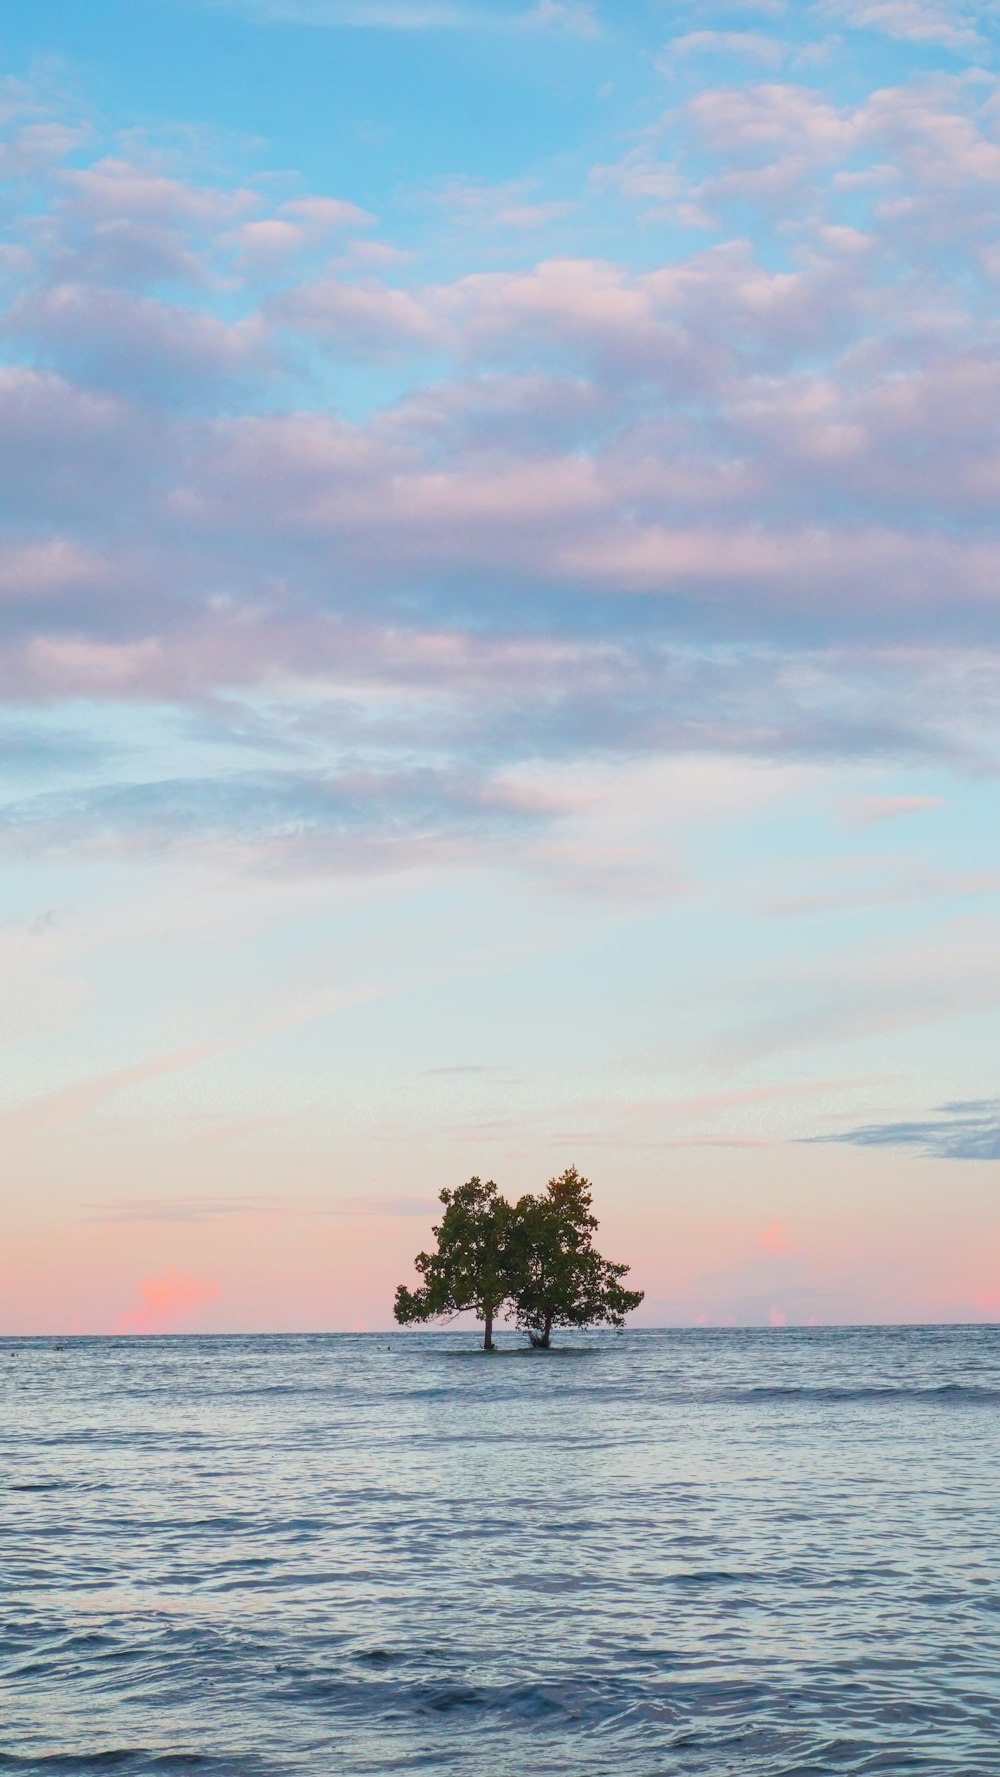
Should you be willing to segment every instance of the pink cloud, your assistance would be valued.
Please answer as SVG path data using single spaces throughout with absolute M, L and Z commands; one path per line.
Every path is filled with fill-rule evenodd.
M 950 49 L 972 49 L 982 46 L 984 39 L 976 29 L 970 11 L 936 0 L 825 0 L 823 9 L 832 20 L 854 29 L 869 29 L 900 40 L 921 44 L 937 45 Z
M 942 799 L 938 797 L 915 795 L 898 795 L 894 796 L 875 796 L 860 798 L 845 806 L 842 819 L 845 826 L 852 830 L 865 831 L 888 820 L 942 806 Z
M 300 225 L 285 218 L 272 217 L 245 222 L 233 236 L 234 243 L 252 258 L 263 260 L 281 257 L 299 251 L 307 244 L 308 238 L 306 232 Z
M 61 124 L 55 121 L 40 121 L 23 125 L 0 145 L 0 173 L 7 179 L 22 178 L 49 171 L 68 154 L 81 147 L 86 140 L 86 130 Z
M 352 281 L 330 278 L 283 294 L 269 303 L 268 312 L 276 322 L 361 348 L 378 351 L 432 344 L 436 330 L 427 310 L 415 296 L 372 279 Z
M 837 108 L 809 87 L 773 82 L 750 88 L 718 88 L 701 93 L 689 103 L 687 114 L 701 140 L 721 155 L 766 154 L 771 158 L 783 150 L 815 160 L 843 156 L 856 140 L 857 124 L 849 113 Z
M 286 201 L 281 207 L 281 214 L 289 214 L 317 235 L 344 229 L 368 228 L 375 224 L 376 218 L 372 213 L 351 202 L 326 196 L 308 195 Z
M 331 234 L 368 228 L 374 225 L 376 218 L 368 212 L 346 201 L 324 197 L 314 196 L 294 199 L 284 203 L 274 215 L 255 218 L 242 222 L 229 239 L 251 259 L 266 263 L 324 243 Z
M 533 197 L 531 183 L 523 181 L 494 186 L 479 182 L 454 179 L 447 181 L 436 199 L 454 221 L 486 227 L 496 226 L 517 229 L 529 229 L 541 227 L 568 213 L 572 206 L 561 200 L 540 201 Z
M 479 342 L 510 340 L 520 352 L 531 339 L 559 341 L 578 346 L 591 355 L 650 362 L 655 354 L 663 375 L 683 370 L 685 345 L 692 347 L 669 316 L 659 314 L 648 282 L 611 261 L 550 258 L 523 273 L 474 274 L 437 293 L 437 306 L 460 328 L 465 350 L 476 350 Z
M 44 605 L 67 595 L 76 599 L 83 593 L 109 589 L 109 582 L 120 577 L 120 566 L 101 559 L 80 543 L 62 537 L 5 547 L 0 541 L 0 605 L 27 602 Z
M 961 209 L 982 195 L 983 189 L 1000 183 L 1000 146 L 992 137 L 990 103 L 993 92 L 971 87 L 964 94 L 958 84 L 941 79 L 933 82 L 885 88 L 873 94 L 858 117 L 865 136 L 889 152 L 912 186 L 906 201 L 917 207 L 936 193 L 949 192 L 953 203 L 957 194 Z
M 665 71 L 669 68 L 670 58 L 675 56 L 716 55 L 737 55 L 773 66 L 780 63 L 788 53 L 787 45 L 776 38 L 760 32 L 746 31 L 706 29 L 689 32 L 670 41 L 661 63 Z
M 40 180 L 7 318 L 8 340 L 54 368 L 0 372 L 0 461 L 19 527 L 0 559 L 5 612 L 0 681 L 9 695 L 203 700 L 236 687 L 263 687 L 277 708 L 309 694 L 342 700 L 323 720 L 369 723 L 368 733 L 464 750 L 489 725 L 497 744 L 708 749 L 963 749 L 967 733 L 995 702 L 991 658 L 957 666 L 941 646 L 940 625 L 979 625 L 998 597 L 1000 545 L 988 528 L 1000 487 L 994 420 L 1000 384 L 992 336 L 972 298 L 910 220 L 868 206 L 862 228 L 837 213 L 834 186 L 765 252 L 740 237 L 634 264 L 575 251 L 537 261 L 466 249 L 453 279 L 432 288 L 295 271 L 294 252 L 374 220 L 342 196 L 263 197 L 235 182 L 206 185 L 118 153 Z M 710 90 L 674 111 L 590 187 L 623 191 L 631 174 L 666 202 L 721 200 L 739 181 L 858 172 L 857 154 L 898 167 L 894 196 L 935 205 L 933 230 L 953 225 L 955 205 L 1000 200 L 990 84 L 937 78 L 839 106 L 815 88 L 774 82 Z M 404 397 L 350 424 L 317 395 L 314 411 L 287 411 L 291 379 L 327 345 L 407 356 Z M 537 211 L 549 194 L 525 187 L 451 189 L 461 206 Z M 203 274 L 185 303 L 135 295 L 136 281 L 169 270 Z M 263 300 L 239 246 L 287 266 L 286 285 Z M 653 877 L 641 848 L 621 847 L 624 870 Z M 663 600 L 634 626 L 625 593 Z M 548 857 L 587 860 L 574 835 Z M 723 655 L 733 638 L 752 638 L 743 660 Z M 869 634 L 906 644 L 879 652 Z M 671 625 L 683 606 L 685 647 Z M 400 249 L 370 242 L 392 264 Z
M 764 1251 L 775 1256 L 786 1257 L 796 1256 L 797 1250 L 789 1241 L 785 1224 L 777 1219 L 772 1219 L 759 1230 L 755 1237 L 756 1245 Z
M 65 169 L 61 176 L 64 188 L 79 208 L 99 217 L 126 217 L 133 221 L 180 222 L 206 229 L 260 208 L 261 197 L 247 189 L 202 186 L 169 177 L 148 166 L 138 165 L 112 156 L 82 168 Z
M 126 1068 L 94 1077 L 29 1099 L 0 1112 L 0 1128 L 16 1132 L 43 1132 L 81 1117 L 120 1092 L 212 1059 L 223 1052 L 223 1044 L 202 1044 L 154 1057 Z
M 132 499 L 142 485 L 143 476 L 161 456 L 139 414 L 119 398 L 104 392 L 80 388 L 61 376 L 22 367 L 0 369 L 0 468 L 5 486 L 16 499 L 22 523 L 42 512 L 49 521 L 65 511 L 91 510 L 111 478 L 118 489 L 126 485 Z
M 589 177 L 592 188 L 598 192 L 615 191 L 630 202 L 648 206 L 647 214 L 673 216 L 692 227 L 712 227 L 712 218 L 692 202 L 694 188 L 691 181 L 683 175 L 675 164 L 657 159 L 646 144 L 628 151 L 618 162 L 595 165 Z
M 111 1330 L 117 1334 L 143 1334 L 169 1332 L 188 1321 L 201 1308 L 218 1299 L 220 1292 L 220 1283 L 169 1270 L 158 1277 L 147 1277 L 137 1285 L 138 1305 L 119 1314 Z
M 261 319 L 254 315 L 232 322 L 158 299 L 134 295 L 122 288 L 104 288 L 76 280 L 23 295 L 7 316 L 7 327 L 15 337 L 34 342 L 43 355 L 65 356 L 88 377 L 106 378 L 114 387 L 124 383 L 142 390 L 160 385 L 165 378 L 209 383 L 262 366 L 266 343 Z

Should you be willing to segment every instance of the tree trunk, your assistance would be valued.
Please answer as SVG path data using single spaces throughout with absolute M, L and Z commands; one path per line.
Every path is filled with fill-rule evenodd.
M 494 1350 L 492 1333 L 493 1325 L 493 1309 L 489 1305 L 485 1310 L 484 1316 L 485 1324 L 483 1349 L 489 1351 Z
M 551 1341 L 552 1318 L 552 1314 L 548 1313 L 545 1317 L 544 1325 L 543 1344 L 545 1349 L 549 1349 Z

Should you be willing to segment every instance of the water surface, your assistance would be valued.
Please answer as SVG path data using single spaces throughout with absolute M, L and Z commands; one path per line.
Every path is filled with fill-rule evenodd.
M 469 1777 L 524 1777 L 529 1770 L 578 1777 L 818 1777 L 825 1773 L 1000 1774 L 1000 1327 L 574 1335 L 555 1353 L 476 1353 L 469 1333 L 358 1337 L 0 1340 L 0 1558 L 2 1565 L 0 1773 L 204 1773 L 204 1777 L 325 1777 L 432 1770 Z

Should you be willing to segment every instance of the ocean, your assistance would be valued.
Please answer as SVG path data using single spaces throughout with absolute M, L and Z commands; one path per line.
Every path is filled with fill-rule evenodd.
M 476 1777 L 695 1777 L 816 1777 L 828 1773 L 1000 1773 L 1000 1327 L 566 1333 L 552 1354 L 529 1352 L 510 1334 L 494 1357 L 476 1351 L 474 1331 L 364 1336 L 0 1340 L 1 1587 L 0 1771 L 23 1773 L 203 1773 L 205 1777 L 343 1777 L 417 1771 Z

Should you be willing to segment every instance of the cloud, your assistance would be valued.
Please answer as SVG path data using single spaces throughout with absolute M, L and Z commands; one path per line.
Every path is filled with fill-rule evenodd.
M 0 607 L 29 606 L 36 610 L 69 597 L 82 601 L 90 594 L 110 591 L 118 577 L 113 564 L 97 555 L 84 545 L 68 539 L 53 538 L 47 541 L 9 542 L 5 550 L 0 544 Z
M 337 871 L 400 869 L 489 847 L 539 821 L 539 814 L 503 786 L 425 768 L 409 775 L 359 770 L 337 774 L 296 772 L 218 776 L 199 780 L 169 779 L 48 794 L 0 809 L 0 849 L 14 855 L 45 856 L 75 850 L 86 856 L 136 856 L 180 847 L 190 854 L 268 870 Z M 139 1068 L 74 1091 L 100 1095 L 148 1075 Z M 149 1066 L 158 1072 L 202 1057 L 199 1051 Z
M 697 33 L 687 44 L 695 91 L 595 171 L 559 222 L 569 250 L 534 254 L 502 237 L 554 216 L 551 180 L 446 184 L 443 202 L 491 226 L 451 232 L 432 282 L 393 241 L 370 242 L 377 266 L 329 250 L 375 221 L 351 191 L 298 191 L 290 177 L 185 176 L 161 144 L 95 144 L 52 134 L 12 226 L 0 391 L 0 697 L 56 708 L 74 699 L 173 709 L 176 753 L 165 770 L 132 763 L 10 798 L 0 817 L 7 854 L 53 856 L 60 845 L 124 857 L 186 848 L 238 868 L 382 868 L 512 844 L 548 877 L 668 885 L 670 871 L 630 839 L 602 875 L 590 839 L 566 831 L 563 812 L 503 804 L 497 784 L 513 762 L 719 752 L 766 758 L 934 760 L 981 771 L 995 758 L 1000 657 L 989 642 L 1000 568 L 997 358 L 989 255 L 1000 213 L 994 82 L 933 76 L 844 98 L 817 83 L 700 84 Z M 595 253 L 592 225 L 623 199 L 701 226 L 697 241 L 634 234 Z M 862 822 L 891 818 L 885 801 L 845 816 Z
M 258 208 L 261 200 L 255 192 L 242 186 L 230 189 L 184 182 L 153 167 L 110 156 L 96 160 L 86 167 L 66 167 L 59 176 L 73 211 L 101 221 L 127 221 L 134 224 L 180 224 L 208 231 Z
M 0 721 L 0 784 L 24 786 L 39 777 L 45 779 L 55 773 L 93 772 L 107 765 L 112 751 L 99 737 L 71 724 L 61 725 L 45 718 L 27 719 L 22 715 Z
M 5 1109 L 0 1114 L 0 1128 L 15 1133 L 45 1132 L 80 1118 L 119 1093 L 199 1064 L 222 1053 L 226 1045 L 219 1043 L 204 1043 L 172 1051 L 41 1094 Z
M 689 101 L 684 117 L 700 142 L 720 155 L 754 161 L 764 156 L 773 161 L 776 156 L 792 152 L 815 163 L 843 158 L 856 146 L 859 134 L 859 118 L 810 87 L 784 82 L 769 82 L 750 87 L 710 88 Z
M 213 281 L 212 254 L 224 231 L 261 208 L 261 198 L 251 189 L 186 181 L 142 161 L 107 155 L 86 166 L 63 165 L 55 178 L 52 208 L 35 222 L 31 233 L 46 284 L 70 288 L 75 285 L 139 289 L 173 285 L 210 291 Z
M 942 806 L 942 797 L 911 795 L 859 797 L 844 806 L 841 823 L 850 830 L 867 831 L 878 825 L 907 815 L 920 813 Z
M 788 53 L 788 46 L 778 39 L 763 33 L 748 31 L 722 31 L 714 29 L 705 29 L 686 33 L 671 40 L 665 49 L 661 64 L 665 72 L 669 67 L 671 58 L 710 55 L 743 57 L 772 66 L 778 66 Z
M 982 48 L 986 40 L 976 27 L 974 11 L 951 0 L 824 0 L 823 11 L 834 22 L 856 30 L 870 30 L 918 45 L 931 45 L 958 51 Z
M 589 38 L 596 38 L 602 35 L 596 0 L 537 0 L 537 4 L 523 15 L 524 26 L 528 29 L 563 31 Z
M 306 253 L 329 244 L 329 238 L 373 227 L 377 219 L 371 213 L 345 200 L 323 197 L 303 197 L 282 204 L 273 215 L 242 222 L 227 237 L 249 263 L 266 271 L 294 255 Z
M 864 857 L 826 865 L 819 890 L 779 897 L 762 904 L 761 911 L 767 915 L 783 917 L 807 914 L 858 914 L 923 902 L 952 902 L 980 897 L 992 899 L 1000 892 L 1000 873 L 992 871 L 965 874 L 924 866 L 910 858 L 884 873 L 877 866 L 876 860 Z M 851 878 L 845 877 L 845 866 L 854 872 L 875 864 L 874 880 Z M 835 886 L 846 881 L 847 887 Z
M 113 1334 L 120 1335 L 163 1333 L 172 1332 L 196 1316 L 199 1310 L 218 1299 L 221 1292 L 217 1282 L 169 1270 L 161 1275 L 146 1277 L 137 1285 L 138 1305 L 119 1314 L 112 1327 Z
M 427 1076 L 484 1075 L 494 1074 L 500 1071 L 494 1066 L 479 1064 L 457 1064 L 426 1068 L 420 1071 Z
M 415 1197 L 369 1198 L 359 1197 L 336 1199 L 314 1213 L 335 1216 L 420 1218 L 438 1211 L 437 1200 Z
M 414 1197 L 375 1198 L 348 1197 L 329 1200 L 321 1204 L 306 1204 L 273 1197 L 252 1195 L 244 1198 L 187 1198 L 143 1199 L 94 1205 L 83 1217 L 83 1221 L 106 1225 L 152 1224 L 197 1224 L 235 1217 L 329 1217 L 400 1218 L 422 1217 L 434 1212 L 438 1206 L 434 1200 Z
M 812 947 L 785 977 L 780 1010 L 768 992 L 768 974 L 746 970 L 731 986 L 734 1026 L 712 1049 L 716 1065 L 747 1065 L 807 1048 L 816 1051 L 847 1043 L 859 1046 L 860 1054 L 879 1055 L 894 1034 L 951 1025 L 957 1036 L 962 1021 L 994 1013 L 1000 998 L 1000 976 L 994 970 L 996 946 L 994 929 L 987 914 L 981 921 L 942 922 L 933 945 L 909 932 L 890 941 L 891 925 L 877 938 L 878 927 L 848 951 Z M 747 1016 L 747 1006 L 758 1006 L 760 1011 Z
M 789 1241 L 785 1224 L 777 1219 L 772 1219 L 759 1230 L 755 1237 L 755 1243 L 761 1250 L 775 1257 L 793 1257 L 797 1255 L 797 1250 Z
M 674 162 L 659 160 L 646 143 L 628 150 L 618 162 L 594 165 L 589 176 L 590 187 L 597 193 L 616 192 L 629 203 L 643 205 L 647 216 L 668 217 L 685 226 L 712 229 L 713 220 L 706 210 L 695 202 L 693 183 Z
M 474 9 L 445 0 L 376 0 L 371 4 L 357 4 L 350 0 L 209 0 L 220 10 L 232 12 L 252 23 L 260 25 L 292 25 L 322 28 L 348 28 L 378 30 L 424 31 L 478 28 Z
M 841 1133 L 808 1138 L 813 1141 L 839 1143 L 868 1148 L 907 1147 L 933 1158 L 984 1161 L 1000 1159 L 1000 1098 L 944 1103 L 931 1118 L 893 1121 L 862 1126 Z
M 70 154 L 84 145 L 87 139 L 87 129 L 65 124 L 53 118 L 27 123 L 16 124 L 8 138 L 0 144 L 0 172 L 8 180 L 27 180 L 52 170 Z
M 562 200 L 538 201 L 530 181 L 511 181 L 501 185 L 490 185 L 484 182 L 453 178 L 446 180 L 433 199 L 455 222 L 483 227 L 517 230 L 532 230 L 544 227 L 569 213 L 573 206 Z
M 266 311 L 277 324 L 309 332 L 351 348 L 377 351 L 435 344 L 435 323 L 416 297 L 372 279 L 362 281 L 329 278 L 271 299 Z
M 484 0 L 477 7 L 446 0 L 207 0 L 208 4 L 233 13 L 254 24 L 422 32 L 431 31 L 508 32 L 551 30 L 591 37 L 600 33 L 595 8 L 588 0 L 539 0 L 534 7 L 516 8 Z
M 282 1207 L 276 1200 L 263 1197 L 252 1197 L 241 1199 L 151 1199 L 114 1203 L 97 1203 L 81 1218 L 85 1221 L 105 1225 L 156 1224 L 194 1224 L 228 1217 L 280 1213 Z
M 41 361 L 114 391 L 153 392 L 164 398 L 174 391 L 203 391 L 264 366 L 266 349 L 261 322 L 253 316 L 232 322 L 125 290 L 73 282 L 26 294 L 14 304 L 2 324 L 8 338 L 30 345 Z

